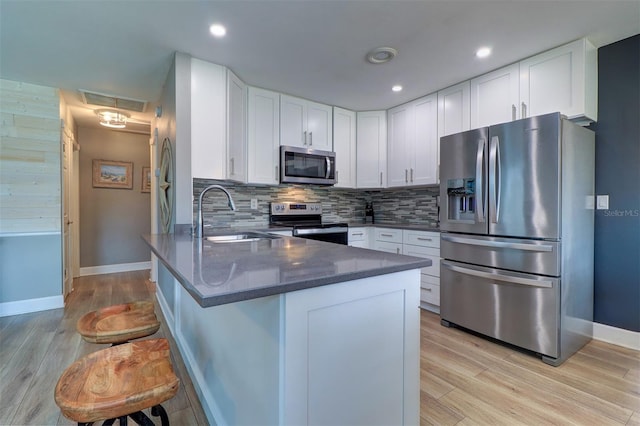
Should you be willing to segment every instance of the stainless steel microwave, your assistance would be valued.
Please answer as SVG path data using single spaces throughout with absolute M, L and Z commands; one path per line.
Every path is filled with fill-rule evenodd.
M 331 185 L 335 184 L 335 152 L 288 146 L 280 146 L 280 183 L 299 183 L 325 185 Z

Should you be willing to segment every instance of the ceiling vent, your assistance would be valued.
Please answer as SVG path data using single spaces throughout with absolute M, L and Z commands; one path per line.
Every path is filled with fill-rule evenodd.
M 104 94 L 79 90 L 81 94 L 84 103 L 90 105 L 94 105 L 127 110 L 137 112 L 144 112 L 146 108 L 147 102 L 139 100 L 116 97 Z

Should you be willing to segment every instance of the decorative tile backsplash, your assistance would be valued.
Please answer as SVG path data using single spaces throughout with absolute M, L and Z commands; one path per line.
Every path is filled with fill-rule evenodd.
M 327 186 L 305 185 L 294 185 L 264 186 L 240 184 L 231 182 L 205 179 L 193 179 L 194 195 L 193 216 L 196 223 L 198 196 L 205 187 L 212 184 L 218 184 L 226 188 L 233 197 L 237 209 L 234 213 L 228 208 L 226 196 L 221 191 L 210 191 L 203 200 L 203 213 L 205 226 L 220 227 L 248 227 L 268 225 L 269 217 L 269 203 L 277 201 L 302 202 L 322 202 L 323 220 L 327 222 L 364 222 L 365 202 L 373 202 L 376 223 L 397 223 L 418 224 L 434 227 L 438 226 L 438 210 L 436 200 L 440 190 L 436 187 L 400 188 L 373 190 L 345 189 Z M 251 210 L 251 199 L 256 199 L 258 203 L 258 210 Z

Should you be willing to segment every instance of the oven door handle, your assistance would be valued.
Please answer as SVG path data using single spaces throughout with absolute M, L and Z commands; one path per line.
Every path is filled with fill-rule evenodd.
M 331 227 L 329 228 L 324 228 L 302 229 L 293 229 L 293 236 L 304 235 L 330 234 L 345 233 L 349 232 L 347 227 Z

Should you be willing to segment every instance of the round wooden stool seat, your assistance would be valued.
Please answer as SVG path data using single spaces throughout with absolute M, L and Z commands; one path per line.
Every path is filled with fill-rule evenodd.
M 78 320 L 76 328 L 84 340 L 93 343 L 106 343 L 117 344 L 156 333 L 161 325 L 155 314 L 153 301 L 140 301 L 130 303 L 106 307 L 86 314 Z
M 155 407 L 174 396 L 179 388 L 179 380 L 174 373 L 170 360 L 169 342 L 163 338 L 133 342 L 107 348 L 88 355 L 75 362 L 64 371 L 55 388 L 55 402 L 60 408 L 64 416 L 79 423 L 85 423 L 127 416 L 147 408 Z

